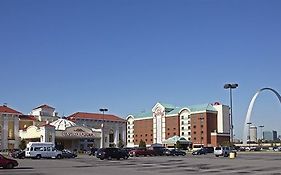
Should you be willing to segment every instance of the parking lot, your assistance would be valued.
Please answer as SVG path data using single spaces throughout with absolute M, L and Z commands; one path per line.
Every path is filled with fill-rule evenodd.
M 19 174 L 24 175 L 75 175 L 79 174 L 84 175 L 91 175 L 95 174 L 100 175 L 106 175 L 110 174 L 119 175 L 124 175 L 167 174 L 225 174 L 269 174 L 274 175 L 281 174 L 281 153 L 246 153 L 238 153 L 238 155 L 235 159 L 231 159 L 223 157 L 216 158 L 213 154 L 194 156 L 189 154 L 186 156 L 169 156 L 147 157 L 135 157 L 124 160 L 102 160 L 86 155 L 81 155 L 74 159 L 63 159 L 59 160 L 55 159 L 43 159 L 39 160 L 29 159 L 22 159 L 18 160 L 19 164 L 19 167 L 12 169 L 0 169 L 0 175 L 15 175 Z

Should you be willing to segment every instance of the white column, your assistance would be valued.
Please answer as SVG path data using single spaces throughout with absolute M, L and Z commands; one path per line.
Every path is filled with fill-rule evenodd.
M 119 138 L 119 124 L 117 123 L 115 124 L 114 135 L 114 142 L 116 146 L 118 146 Z
M 3 125 L 2 140 L 2 144 L 3 142 L 2 148 L 4 149 L 8 149 L 8 118 L 9 117 L 5 116 L 3 118 L 4 122 L 3 120 Z
M 122 128 L 122 140 L 125 146 L 126 144 L 127 146 L 127 142 L 126 131 L 126 124 L 121 124 L 123 125 Z
M 13 121 L 14 125 L 14 129 L 15 143 L 14 148 L 17 149 L 19 148 L 19 141 L 20 143 L 19 134 L 19 117 L 18 116 L 14 116 L 14 123 Z
M 104 133 L 104 124 L 101 124 L 101 135 L 100 144 L 100 148 L 103 148 L 104 146 L 104 140 L 105 142 Z

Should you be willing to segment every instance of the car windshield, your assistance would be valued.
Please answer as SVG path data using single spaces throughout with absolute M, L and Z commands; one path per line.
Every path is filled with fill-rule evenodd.
M 221 147 L 216 147 L 215 150 L 221 150 Z

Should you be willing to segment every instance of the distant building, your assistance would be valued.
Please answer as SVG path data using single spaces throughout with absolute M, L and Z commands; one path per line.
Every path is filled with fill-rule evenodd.
M 253 142 L 257 142 L 257 127 L 255 126 L 250 126 L 250 131 L 249 129 L 250 133 L 250 140 L 248 141 Z
M 55 108 L 54 108 L 48 105 L 44 104 L 42 105 L 41 105 L 37 107 L 32 110 L 31 115 L 36 117 L 37 120 L 41 122 L 45 122 L 49 123 L 54 121 L 58 119 L 59 119 L 58 114 L 59 113 L 55 112 Z
M 104 143 L 103 144 L 101 139 L 99 143 L 94 143 L 99 147 L 119 146 L 117 145 L 122 142 L 125 146 L 126 144 L 126 120 L 123 119 L 114 115 L 109 114 L 91 113 L 81 112 L 77 112 L 65 118 L 76 123 L 77 125 L 91 128 L 102 129 L 102 125 L 104 129 L 104 130 L 101 137 L 105 138 L 104 139 Z M 87 140 L 86 139 L 84 145 L 92 145 L 91 141 Z
M 277 141 L 278 140 L 277 135 L 277 131 L 273 131 L 275 130 L 271 131 L 264 131 L 263 134 L 263 140 L 266 141 Z

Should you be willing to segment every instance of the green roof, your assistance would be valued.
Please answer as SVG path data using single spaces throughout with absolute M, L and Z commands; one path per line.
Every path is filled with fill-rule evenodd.
M 210 104 L 206 104 L 194 105 L 183 107 L 176 107 L 170 104 L 159 103 L 167 109 L 166 111 L 165 109 L 166 115 L 175 115 L 179 113 L 183 108 L 187 108 L 188 109 L 192 112 L 209 111 L 218 111 Z M 131 115 L 135 118 L 149 118 L 153 116 L 153 113 L 151 112 L 140 112 L 142 113 L 133 114 Z
M 135 118 L 148 118 L 153 116 L 153 113 L 151 112 L 140 112 L 142 113 L 133 114 L 131 115 Z
M 187 107 L 192 111 L 190 112 L 205 111 L 218 111 L 210 104 L 203 104 L 199 105 L 194 105 Z
M 183 137 L 180 137 L 176 135 L 176 136 L 171 137 L 164 141 L 162 142 L 165 144 L 176 144 L 177 141 L 184 143 L 191 143 L 191 142 L 187 140 Z

